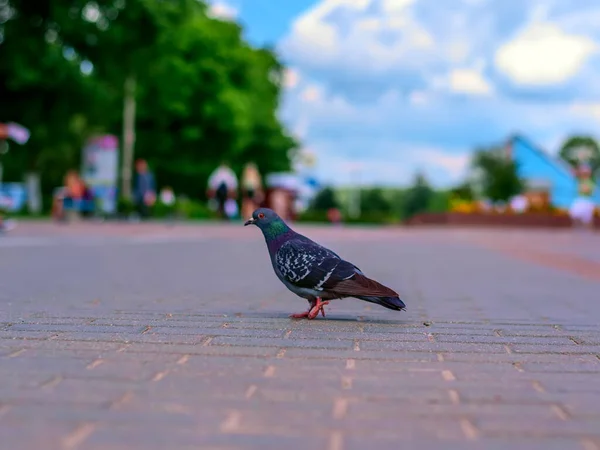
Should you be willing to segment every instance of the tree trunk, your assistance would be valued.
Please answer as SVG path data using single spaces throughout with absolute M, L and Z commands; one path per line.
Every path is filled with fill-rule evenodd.
M 125 79 L 124 88 L 123 130 L 122 141 L 122 157 L 121 190 L 122 196 L 129 201 L 132 197 L 132 170 L 134 154 L 135 138 L 135 126 L 136 104 L 135 92 L 136 90 L 136 79 L 135 75 L 130 75 Z

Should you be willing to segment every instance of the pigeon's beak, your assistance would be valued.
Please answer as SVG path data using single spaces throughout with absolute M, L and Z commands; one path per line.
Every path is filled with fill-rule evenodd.
M 245 226 L 251 225 L 255 223 L 255 220 L 252 218 L 251 218 L 245 222 L 244 225 Z

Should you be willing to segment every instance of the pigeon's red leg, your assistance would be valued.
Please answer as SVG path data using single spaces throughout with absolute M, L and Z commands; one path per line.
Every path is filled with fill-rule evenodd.
M 288 317 L 293 318 L 300 319 L 304 318 L 308 318 L 311 311 L 315 305 L 316 303 L 315 301 L 311 301 L 309 300 L 310 305 L 308 310 L 304 312 L 300 313 L 293 314 Z
M 315 302 L 313 305 L 311 302 L 311 308 L 308 314 L 307 318 L 309 319 L 313 319 L 317 317 L 320 311 L 323 317 L 325 317 L 324 306 L 329 304 L 329 301 L 321 301 L 321 298 L 317 297 Z

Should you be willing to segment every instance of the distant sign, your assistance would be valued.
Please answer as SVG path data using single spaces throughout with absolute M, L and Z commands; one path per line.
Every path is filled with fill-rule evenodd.
M 113 213 L 116 209 L 116 194 L 118 179 L 119 154 L 118 149 L 118 137 L 111 135 L 104 135 L 90 139 L 83 150 L 82 161 L 82 177 L 86 184 L 90 187 L 94 194 L 94 198 L 100 200 L 102 210 L 106 213 Z

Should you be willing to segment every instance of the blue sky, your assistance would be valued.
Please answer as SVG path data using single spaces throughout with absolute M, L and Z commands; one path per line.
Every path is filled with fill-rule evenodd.
M 600 1 L 589 0 L 368 0 L 212 0 L 213 13 L 242 22 L 248 39 L 257 44 L 272 43 L 289 67 L 286 92 L 280 115 L 301 140 L 306 151 L 315 155 L 317 164 L 314 170 L 321 180 L 343 185 L 358 179 L 365 184 L 408 184 L 417 170 L 424 171 L 437 186 L 449 186 L 464 176 L 473 148 L 501 143 L 512 133 L 520 132 L 553 154 L 564 138 L 573 133 L 600 134 Z

